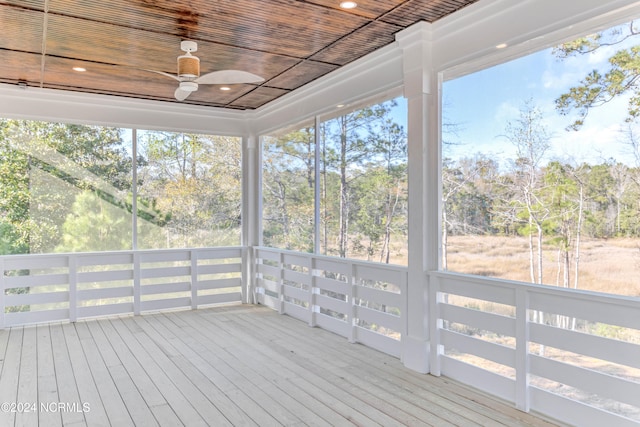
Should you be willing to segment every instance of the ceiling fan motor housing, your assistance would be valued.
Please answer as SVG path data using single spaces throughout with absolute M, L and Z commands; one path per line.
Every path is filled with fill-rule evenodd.
M 189 52 L 185 55 L 180 55 L 177 60 L 178 66 L 178 77 L 181 78 L 194 79 L 200 76 L 200 62 L 198 57 L 192 56 Z

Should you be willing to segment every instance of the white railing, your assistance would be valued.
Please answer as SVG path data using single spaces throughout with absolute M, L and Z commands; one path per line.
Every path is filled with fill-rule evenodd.
M 430 299 L 431 361 L 432 373 L 450 377 L 515 403 L 519 409 L 537 411 L 578 426 L 637 426 L 640 422 L 640 299 L 609 295 L 443 272 L 428 273 Z
M 243 248 L 239 247 L 218 248 L 181 249 L 33 255 L 0 256 L 0 328 L 25 324 L 55 321 L 75 321 L 82 318 L 129 313 L 138 314 L 142 312 L 178 308 L 196 308 L 202 305 L 236 302 L 242 301 Z
M 179 308 L 196 308 L 203 305 L 245 301 L 243 290 L 248 282 L 246 260 L 253 258 L 254 294 L 258 302 L 286 314 L 397 357 L 402 355 L 402 340 L 407 331 L 407 267 L 389 265 L 260 247 L 250 250 L 239 247 L 91 253 L 0 256 L 0 327 L 52 321 L 75 321 L 83 318 Z M 450 377 L 512 402 L 523 411 L 533 410 L 575 425 L 586 426 L 638 426 L 640 422 L 640 299 L 573 290 L 446 272 L 429 272 L 425 278 L 429 293 L 430 373 Z
M 401 339 L 406 333 L 406 301 L 407 271 L 405 267 L 366 262 L 262 247 L 254 249 L 256 275 L 255 288 L 257 301 L 280 312 L 307 322 L 312 326 L 324 328 L 345 337 L 351 342 L 358 342 L 397 357 L 401 356 Z

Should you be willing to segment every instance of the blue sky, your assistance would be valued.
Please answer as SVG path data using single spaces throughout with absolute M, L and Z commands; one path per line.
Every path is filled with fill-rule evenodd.
M 627 114 L 627 98 L 621 98 L 603 106 L 591 110 L 581 131 L 565 131 L 575 116 L 562 117 L 555 109 L 554 100 L 575 85 L 593 69 L 605 70 L 607 66 L 607 59 L 621 47 L 640 43 L 640 37 L 636 37 L 623 45 L 601 48 L 594 53 L 561 60 L 553 55 L 550 48 L 488 69 L 445 82 L 443 88 L 444 115 L 443 122 L 457 125 L 457 135 L 443 135 L 443 139 L 454 141 L 460 145 L 443 147 L 443 156 L 455 158 L 481 152 L 498 159 L 504 167 L 508 158 L 513 158 L 514 146 L 503 136 L 508 122 L 516 120 L 526 100 L 532 99 L 534 105 L 543 112 L 544 124 L 552 134 L 551 147 L 547 157 L 575 163 L 585 161 L 592 163 L 600 163 L 609 158 L 627 162 L 632 161 L 628 145 L 623 142 L 625 138 L 622 132 L 626 127 L 624 120 Z

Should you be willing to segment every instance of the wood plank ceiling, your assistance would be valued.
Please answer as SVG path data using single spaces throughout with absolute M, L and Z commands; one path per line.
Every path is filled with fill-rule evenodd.
M 358 6 L 349 10 L 340 8 L 338 0 L 0 0 L 0 83 L 5 83 L 173 102 L 178 81 L 146 70 L 150 69 L 176 74 L 176 56 L 183 54 L 179 47 L 181 40 L 197 40 L 202 73 L 224 69 L 244 70 L 261 76 L 266 80 L 260 84 L 229 85 L 230 90 L 222 91 L 219 85 L 202 85 L 182 103 L 237 109 L 255 109 L 342 66 L 394 41 L 395 33 L 419 21 L 433 22 L 478 0 L 357 0 Z M 73 67 L 86 68 L 85 72 L 72 71 Z

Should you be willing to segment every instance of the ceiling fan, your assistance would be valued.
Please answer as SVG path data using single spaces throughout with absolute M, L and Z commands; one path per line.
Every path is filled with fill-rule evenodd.
M 223 70 L 211 72 L 200 76 L 200 61 L 198 57 L 192 55 L 192 52 L 197 52 L 197 42 L 186 40 L 181 42 L 180 48 L 186 53 L 177 57 L 177 67 L 178 71 L 176 75 L 154 70 L 146 70 L 172 78 L 178 81 L 179 85 L 174 94 L 175 98 L 179 101 L 185 100 L 190 94 L 198 89 L 199 84 L 225 84 L 258 83 L 265 80 L 261 77 L 245 71 L 235 70 Z

